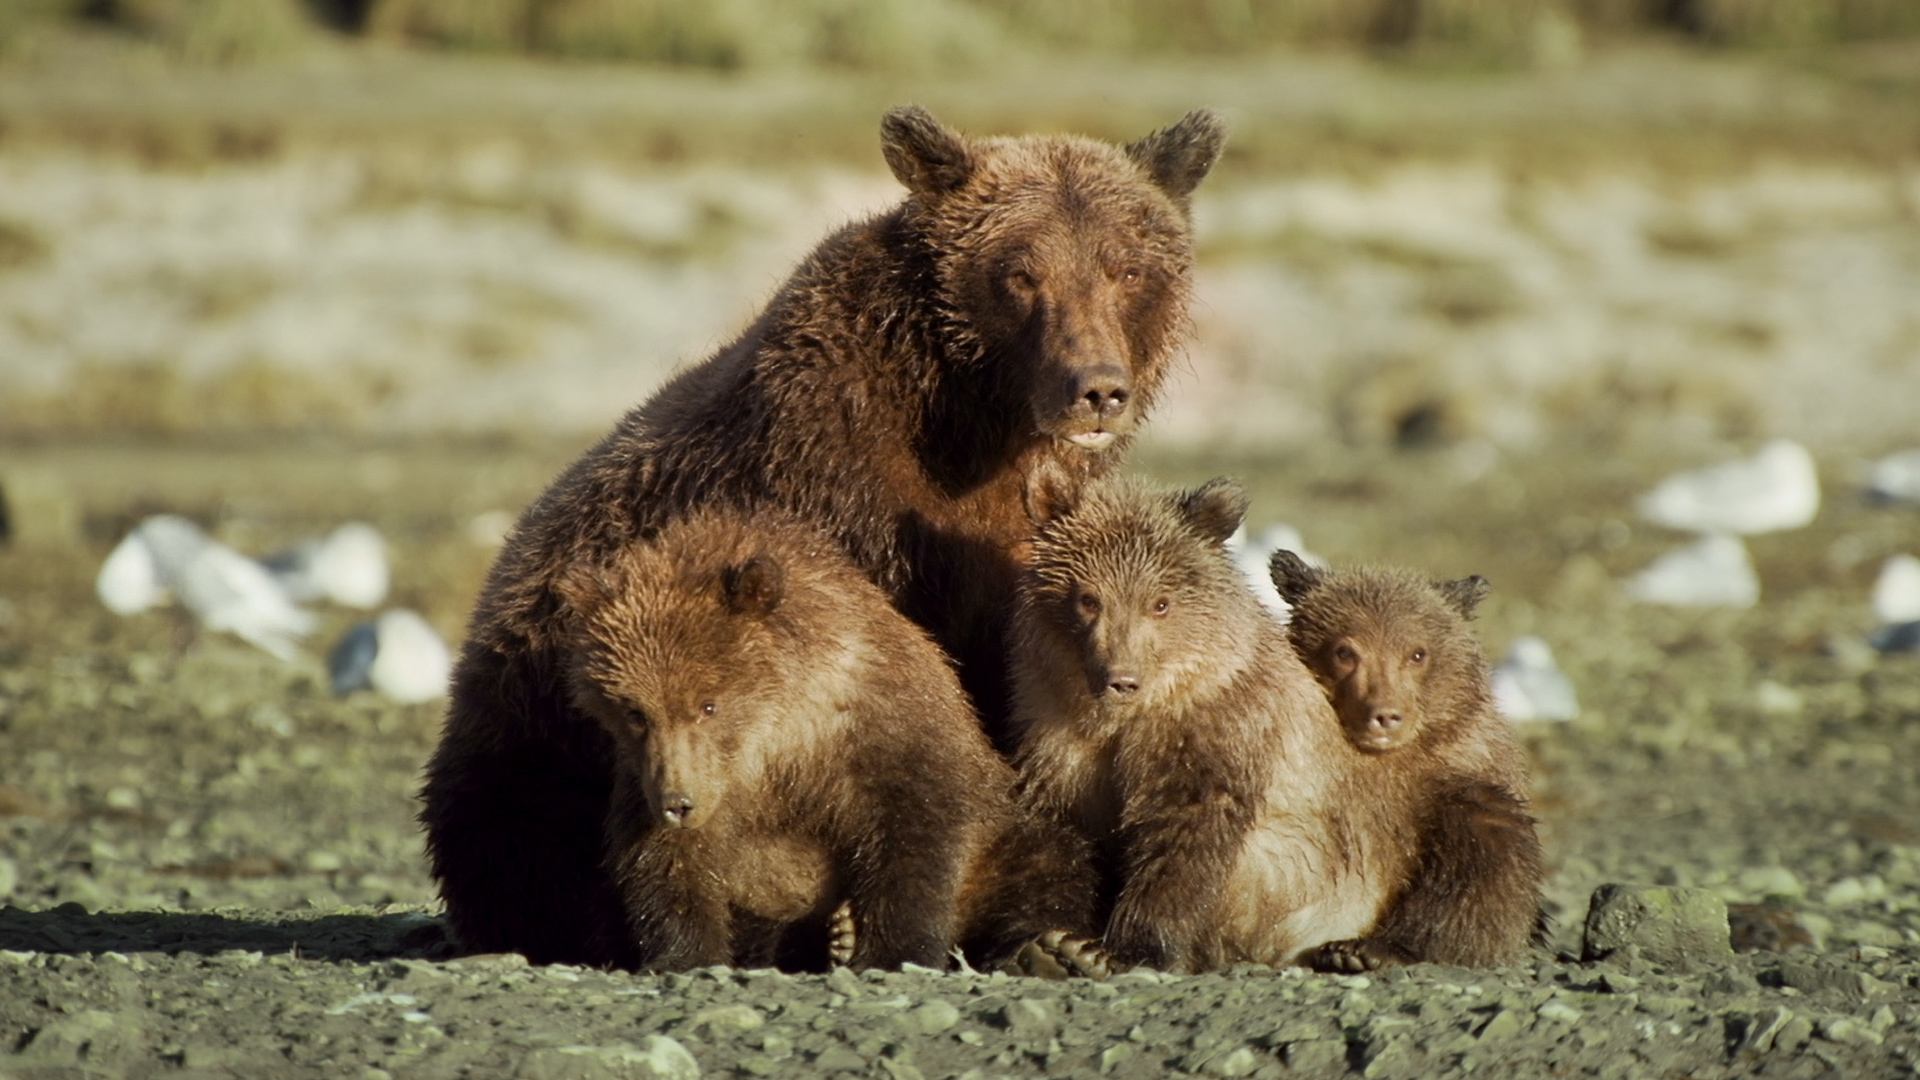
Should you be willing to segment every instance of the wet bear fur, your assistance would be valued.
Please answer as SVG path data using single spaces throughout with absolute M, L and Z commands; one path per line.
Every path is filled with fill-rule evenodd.
M 606 732 L 614 748 L 613 794 L 606 822 L 606 872 L 620 896 L 640 966 L 655 971 L 713 965 L 824 968 L 829 919 L 844 900 L 858 929 L 853 967 L 945 966 L 956 944 L 979 966 L 1001 963 L 1023 944 L 1049 930 L 1088 933 L 1092 906 L 1071 837 L 1014 817 L 1014 772 L 988 743 L 944 654 L 823 536 L 778 514 L 696 511 L 600 564 L 582 564 L 559 582 L 566 632 L 569 700 Z
M 1273 582 L 1291 606 L 1290 640 L 1333 704 L 1341 731 L 1360 755 L 1353 765 L 1355 789 L 1398 824 L 1390 839 L 1404 845 L 1406 870 L 1381 921 L 1359 936 L 1325 945 L 1312 959 L 1315 966 L 1330 970 L 1358 971 L 1422 960 L 1473 967 L 1514 963 L 1545 936 L 1546 920 L 1541 908 L 1542 856 L 1528 802 L 1527 763 L 1506 722 L 1494 710 L 1485 655 L 1468 624 L 1489 586 L 1478 576 L 1439 583 L 1410 571 L 1387 568 L 1319 570 L 1283 550 L 1270 560 Z
M 909 193 L 901 206 L 833 234 L 807 258 L 737 341 L 671 380 L 565 472 L 523 515 L 483 585 L 455 671 L 443 738 L 428 764 L 422 794 L 428 853 L 456 937 L 469 951 L 518 951 L 539 962 L 632 966 L 639 962 L 615 885 L 603 870 L 603 825 L 614 790 L 614 741 L 568 697 L 559 580 L 576 563 L 599 561 L 699 506 L 780 507 L 821 528 L 896 607 L 929 631 L 960 667 L 963 682 L 995 736 L 1002 735 L 1005 697 L 1004 627 L 1036 482 L 1070 492 L 1116 462 L 1151 403 L 1185 325 L 1192 253 L 1187 198 L 1218 157 L 1223 131 L 1205 111 L 1122 148 L 1078 137 L 966 138 L 912 106 L 890 112 L 881 127 L 884 156 Z

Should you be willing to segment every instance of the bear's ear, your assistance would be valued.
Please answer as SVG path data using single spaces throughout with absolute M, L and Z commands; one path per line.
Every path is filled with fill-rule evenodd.
M 1208 541 L 1223 544 L 1238 529 L 1249 507 L 1249 497 L 1237 482 L 1225 477 L 1218 477 L 1179 497 L 1179 509 L 1190 527 Z
M 1037 527 L 1044 526 L 1071 513 L 1079 503 L 1082 486 L 1078 479 L 1068 474 L 1064 468 L 1044 460 L 1028 476 L 1024 494 L 1025 508 L 1030 521 Z
M 1216 163 L 1221 153 L 1225 137 L 1225 128 L 1219 117 L 1209 110 L 1201 109 L 1189 113 L 1175 125 L 1144 137 L 1126 146 L 1126 153 L 1149 174 L 1155 183 L 1175 199 L 1185 200 Z
M 613 567 L 599 562 L 581 561 L 567 568 L 554 583 L 554 589 L 566 608 L 575 615 L 586 616 L 600 609 L 622 590 L 623 584 L 620 573 Z
M 963 137 L 942 124 L 923 108 L 915 105 L 896 107 L 887 113 L 881 125 L 883 153 L 895 177 L 911 191 L 920 194 L 942 194 L 960 188 L 972 174 L 974 161 Z
M 1465 619 L 1473 620 L 1478 605 L 1491 591 L 1490 583 L 1481 575 L 1473 575 L 1468 577 L 1451 581 L 1436 583 L 1436 588 L 1445 600 Z
M 1309 564 L 1297 553 L 1283 549 L 1275 551 L 1270 558 L 1269 565 L 1270 576 L 1277 590 L 1288 603 L 1296 605 L 1322 581 L 1323 572 Z
M 737 565 L 728 567 L 723 574 L 723 589 L 726 606 L 731 613 L 753 617 L 763 617 L 772 613 L 779 605 L 783 597 L 785 585 L 785 571 L 780 563 L 763 554 L 756 555 Z

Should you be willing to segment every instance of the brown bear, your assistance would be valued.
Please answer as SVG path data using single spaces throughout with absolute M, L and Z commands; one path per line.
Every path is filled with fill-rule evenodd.
M 1289 634 L 1297 652 L 1323 686 L 1348 741 L 1361 755 L 1353 770 L 1354 789 L 1402 824 L 1396 840 L 1407 845 L 1410 861 L 1386 914 L 1362 935 L 1324 945 L 1312 959 L 1322 969 L 1360 971 L 1390 964 L 1432 961 L 1472 967 L 1517 962 L 1530 943 L 1544 943 L 1547 924 L 1541 905 L 1542 858 L 1528 799 L 1525 759 L 1506 722 L 1493 710 L 1488 663 L 1468 624 L 1489 586 L 1479 575 L 1440 583 L 1408 571 L 1380 568 L 1325 571 L 1313 568 L 1292 552 L 1278 551 L 1269 562 L 1274 584 L 1292 607 Z
M 884 156 L 909 193 L 901 206 L 834 234 L 808 257 L 741 337 L 672 380 L 559 477 L 522 517 L 483 586 L 455 672 L 444 736 L 427 767 L 422 796 L 429 857 L 457 937 L 470 950 L 523 952 L 536 962 L 638 964 L 615 887 L 602 869 L 602 825 L 613 791 L 613 740 L 565 694 L 558 579 L 575 562 L 598 560 L 703 504 L 782 508 L 821 528 L 904 613 L 928 630 L 959 665 L 963 683 L 996 736 L 1005 710 L 1004 612 L 1031 526 L 1028 494 L 1037 482 L 1069 493 L 1116 462 L 1154 397 L 1185 324 L 1192 250 L 1187 198 L 1217 159 L 1223 136 L 1217 119 L 1201 111 L 1123 148 L 1077 137 L 965 138 L 913 106 L 889 112 L 882 126 Z
M 1482 764 L 1467 749 L 1367 754 L 1350 744 L 1334 708 L 1279 623 L 1252 593 L 1225 546 L 1247 509 L 1243 492 L 1218 479 L 1189 492 L 1166 491 L 1134 480 L 1091 485 L 1073 508 L 1051 518 L 1036 538 L 1016 606 L 1012 661 L 1023 802 L 1032 813 L 1077 827 L 1094 846 L 1096 885 L 1106 909 L 1104 943 L 1116 962 L 1194 973 L 1242 961 L 1346 970 L 1414 959 L 1483 964 L 1516 959 L 1538 908 L 1539 861 L 1513 748 L 1486 733 Z M 1459 642 L 1427 645 L 1453 664 Z M 1319 598 L 1296 595 L 1311 613 Z
M 1074 840 L 1014 817 L 1014 772 L 989 745 L 944 654 L 821 534 L 774 511 L 752 514 L 704 508 L 667 524 L 652 540 L 633 542 L 605 563 L 582 563 L 561 579 L 568 699 L 607 732 L 613 747 L 613 797 L 606 821 L 606 871 L 621 897 L 640 966 L 659 971 L 722 964 L 819 968 L 832 958 L 856 967 L 943 966 L 956 944 L 976 963 L 996 965 L 1048 931 L 1088 932 L 1092 902 Z
M 1326 698 L 1291 648 L 1283 628 L 1252 593 L 1225 545 L 1247 510 L 1246 495 L 1225 479 L 1182 493 L 1127 479 L 1090 485 L 1074 507 L 1052 517 L 1037 535 L 1016 603 L 1011 652 L 1023 803 L 1037 816 L 1066 822 L 1090 839 L 1105 916 L 1104 943 L 1117 963 L 1196 973 L 1242 961 L 1289 965 L 1326 941 L 1357 937 L 1371 926 L 1387 899 L 1389 885 L 1376 866 L 1371 819 L 1344 801 L 1345 765 L 1355 754 L 1341 737 Z

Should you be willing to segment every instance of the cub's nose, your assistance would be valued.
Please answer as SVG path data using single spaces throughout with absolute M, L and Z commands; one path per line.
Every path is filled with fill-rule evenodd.
M 1137 692 L 1140 686 L 1138 676 L 1127 672 L 1115 672 L 1109 674 L 1108 689 L 1121 696 L 1129 696 Z
M 662 796 L 661 814 L 666 824 L 672 827 L 685 827 L 694 809 L 693 800 L 687 794 L 676 792 L 669 792 Z
M 1370 727 L 1373 731 L 1384 734 L 1390 733 L 1402 723 L 1403 718 L 1401 712 L 1382 710 L 1374 712 L 1370 719 Z

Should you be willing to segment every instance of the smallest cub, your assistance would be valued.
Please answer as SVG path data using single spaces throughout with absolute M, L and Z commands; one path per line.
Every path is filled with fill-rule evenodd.
M 1529 807 L 1524 756 L 1493 706 L 1485 656 L 1467 624 L 1489 587 L 1479 576 L 1440 583 L 1396 569 L 1317 570 L 1289 551 L 1278 551 L 1269 562 L 1274 584 L 1293 609 L 1288 633 L 1295 649 L 1327 693 L 1346 739 L 1361 755 L 1352 766 L 1353 790 L 1376 802 L 1376 810 L 1408 826 L 1408 869 L 1383 917 L 1365 935 L 1322 945 L 1310 962 L 1323 970 L 1359 971 L 1420 960 L 1477 967 L 1517 962 L 1531 941 L 1544 939 L 1541 853 Z
M 823 967 L 830 957 L 858 967 L 944 966 L 955 944 L 970 944 L 992 963 L 1046 930 L 1085 931 L 1092 899 L 1058 883 L 1079 865 L 1076 852 L 1013 818 L 1013 772 L 989 746 L 947 659 L 823 535 L 784 516 L 711 510 L 695 513 L 621 549 L 607 562 L 577 565 L 563 579 L 570 697 L 612 737 L 615 779 L 606 835 L 606 869 L 620 895 L 642 967 L 662 971 L 712 965 Z

